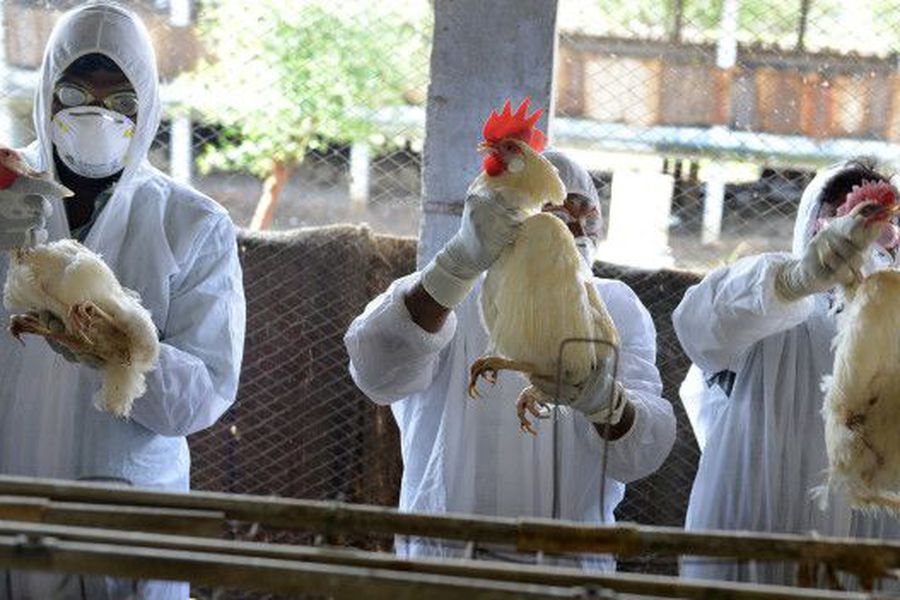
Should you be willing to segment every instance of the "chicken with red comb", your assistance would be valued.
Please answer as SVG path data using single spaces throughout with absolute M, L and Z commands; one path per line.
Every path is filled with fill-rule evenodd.
M 46 220 L 52 213 L 51 200 L 72 196 L 72 192 L 52 179 L 48 173 L 41 173 L 30 167 L 18 151 L 0 145 L 0 250 L 10 250 L 20 247 L 26 247 L 41 243 L 47 239 L 47 233 L 45 229 Z
M 878 508 L 900 515 L 900 446 L 896 442 L 896 432 L 900 426 L 900 309 L 897 302 L 900 292 L 900 272 L 889 266 L 879 268 L 869 265 L 868 272 L 858 272 L 855 279 L 839 287 L 843 305 L 836 317 L 837 333 L 834 342 L 835 357 L 832 373 L 823 380 L 825 399 L 822 412 L 825 423 L 825 439 L 829 462 L 828 485 L 819 489 L 821 500 L 827 499 L 826 489 L 831 488 L 845 493 L 853 505 L 867 509 Z M 837 219 L 855 218 L 868 229 L 880 223 L 883 228 L 871 236 L 872 251 L 889 258 L 898 246 L 898 228 L 891 218 L 900 211 L 897 190 L 886 180 L 864 180 L 853 187 L 836 211 Z
M 477 382 L 482 377 L 493 383 L 499 370 L 519 371 L 527 375 L 533 383 L 522 391 L 517 402 L 517 411 L 522 431 L 536 433 L 528 415 L 542 415 L 541 405 L 560 400 L 549 397 L 542 389 L 583 386 L 605 372 L 614 353 L 609 346 L 582 343 L 568 346 L 563 360 L 558 359 L 563 341 L 573 338 L 603 340 L 614 346 L 619 342 L 618 334 L 603 302 L 594 288 L 592 275 L 582 262 L 573 237 L 562 220 L 540 209 L 545 205 L 562 206 L 566 198 L 566 191 L 555 166 L 541 153 L 546 143 L 546 135 L 536 126 L 543 112 L 540 108 L 529 115 L 530 101 L 527 97 L 513 114 L 509 99 L 500 113 L 492 112 L 484 124 L 481 151 L 485 153 L 483 172 L 470 187 L 470 192 L 522 213 L 524 218 L 514 239 L 487 270 L 480 298 L 481 315 L 490 337 L 488 352 L 471 366 L 469 392 L 472 397 L 478 396 Z M 613 401 L 602 400 L 597 406 L 598 419 L 607 419 L 606 407 Z
M 3 291 L 3 305 L 11 312 L 9 330 L 17 339 L 24 334 L 40 335 L 76 356 L 87 357 L 104 374 L 100 403 L 103 409 L 120 416 L 128 416 L 133 400 L 145 391 L 144 374 L 155 366 L 159 350 L 158 334 L 149 314 L 133 291 L 124 289 L 101 257 L 73 239 L 63 239 L 45 245 L 46 233 L 41 236 L 32 229 L 7 238 L 13 243 Z M 13 220 L 23 224 L 36 216 L 50 213 L 48 198 L 59 199 L 71 196 L 72 192 L 52 179 L 50 175 L 33 170 L 16 150 L 0 146 L 0 226 Z
M 900 210 L 900 206 L 897 202 L 897 190 L 888 181 L 870 181 L 864 180 L 862 184 L 853 186 L 844 203 L 837 208 L 836 216 L 840 217 L 851 213 L 857 206 L 864 205 L 860 210 L 867 224 L 874 223 L 880 221 L 885 223 L 882 233 L 877 241 L 882 247 L 890 249 L 895 247 L 900 239 L 900 233 L 896 224 L 888 222 L 890 218 Z

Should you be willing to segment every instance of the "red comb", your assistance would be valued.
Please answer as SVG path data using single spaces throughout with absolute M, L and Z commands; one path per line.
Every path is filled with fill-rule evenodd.
M 893 206 L 896 202 L 896 190 L 890 183 L 883 181 L 870 181 L 864 180 L 861 185 L 853 186 L 851 192 L 847 194 L 845 202 L 836 209 L 836 216 L 843 216 L 847 214 L 855 207 L 864 202 L 873 202 L 882 207 L 889 208 Z
M 527 115 L 531 97 L 526 97 L 513 115 L 511 108 L 511 101 L 507 99 L 500 115 L 493 110 L 484 124 L 483 131 L 484 142 L 495 143 L 508 138 L 513 138 L 525 142 L 535 151 L 540 152 L 544 149 L 546 141 L 544 133 L 535 126 L 543 113 L 543 109 L 539 109 L 530 115 Z
M 835 216 L 843 216 L 851 212 L 855 207 L 867 202 L 875 203 L 871 210 L 863 216 L 867 225 L 878 222 L 884 222 L 883 229 L 877 242 L 885 248 L 890 249 L 897 246 L 900 241 L 900 231 L 895 224 L 885 222 L 893 215 L 897 205 L 897 191 L 890 183 L 883 181 L 870 181 L 864 180 L 861 185 L 853 186 L 844 203 L 837 208 Z M 861 210 L 867 211 L 868 207 Z

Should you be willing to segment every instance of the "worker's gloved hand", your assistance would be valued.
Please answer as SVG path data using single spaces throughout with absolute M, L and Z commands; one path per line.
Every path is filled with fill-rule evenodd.
M 30 247 L 45 242 L 48 238 L 46 223 L 52 212 L 51 204 L 40 195 L 30 194 L 25 195 L 8 190 L 0 190 L 0 250 L 6 251 L 22 247 Z
M 867 225 L 863 214 L 849 215 L 833 219 L 828 226 L 813 237 L 801 259 L 788 261 L 781 268 L 776 276 L 775 285 L 776 292 L 783 300 L 792 301 L 813 294 L 827 291 L 839 284 L 851 285 L 858 277 L 869 247 L 882 233 L 883 223 L 876 222 Z
M 97 369 L 101 368 L 105 363 L 103 359 L 93 354 L 77 353 L 72 350 L 65 345 L 46 336 L 45 339 L 51 348 L 69 362 L 83 364 L 92 368 Z M 58 332 L 62 332 L 66 331 L 64 323 L 49 311 L 40 311 L 39 318 L 52 330 Z
M 627 402 L 623 387 L 614 378 L 609 364 L 601 362 L 584 381 L 576 385 L 564 383 L 558 386 L 554 380 L 537 376 L 530 377 L 531 383 L 541 391 L 547 398 L 546 402 L 553 404 L 558 403 L 566 405 L 583 413 L 592 423 L 616 425 L 620 420 Z
M 471 194 L 466 200 L 459 230 L 422 271 L 421 282 L 424 288 L 438 303 L 447 308 L 453 308 L 466 297 L 480 273 L 488 269 L 496 260 L 504 249 L 514 240 L 519 225 L 525 216 L 521 211 L 507 208 L 490 198 Z

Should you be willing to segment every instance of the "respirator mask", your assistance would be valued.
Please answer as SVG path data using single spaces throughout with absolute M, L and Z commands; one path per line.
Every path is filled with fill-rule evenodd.
M 122 170 L 128 162 L 128 153 L 135 130 L 135 124 L 129 117 L 106 108 L 93 106 L 81 106 L 63 109 L 52 116 L 51 131 L 51 139 L 62 162 L 73 172 L 84 177 L 96 179 L 106 178 Z

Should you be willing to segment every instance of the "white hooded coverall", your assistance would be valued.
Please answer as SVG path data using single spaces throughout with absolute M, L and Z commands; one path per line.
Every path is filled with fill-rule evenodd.
M 521 433 L 514 403 L 527 381 L 521 374 L 500 371 L 496 387 L 479 383 L 481 398 L 472 401 L 467 394 L 469 367 L 488 348 L 488 337 L 479 313 L 479 284 L 454 311 L 437 333 L 430 334 L 413 322 L 402 297 L 419 279 L 418 272 L 395 281 L 386 292 L 374 299 L 351 325 L 345 337 L 355 383 L 376 403 L 390 405 L 401 433 L 401 449 L 404 466 L 399 504 L 401 511 L 475 514 L 514 517 L 551 517 L 553 493 L 553 419 L 535 422 L 538 436 Z M 607 477 L 602 480 L 602 442 L 594 426 L 581 414 L 566 407 L 559 408 L 560 476 L 560 518 L 593 523 L 614 523 L 613 510 L 623 497 L 626 483 L 654 473 L 667 456 L 675 439 L 675 422 L 671 404 L 660 396 L 663 387 L 655 364 L 656 350 L 655 329 L 649 314 L 630 288 L 618 281 L 597 279 L 595 283 L 619 332 L 622 342 L 618 377 L 637 413 L 632 428 L 620 439 L 610 442 Z M 396 540 L 396 552 L 403 556 L 459 556 L 462 545 L 444 541 L 401 537 Z M 601 559 L 587 558 L 581 563 L 592 568 L 611 567 Z M 605 484 L 605 506 L 600 506 L 601 488 Z M 575 186 L 561 169 L 564 184 Z
M 822 415 L 821 379 L 832 370 L 835 327 L 828 294 L 809 296 L 790 303 L 775 296 L 774 281 L 778 267 L 793 256 L 787 253 L 772 253 L 745 258 L 709 273 L 699 284 L 690 288 L 672 316 L 680 342 L 694 364 L 681 388 L 681 396 L 699 442 L 702 453 L 687 512 L 686 528 L 693 530 L 711 529 L 801 533 L 815 531 L 823 535 L 889 538 L 900 536 L 897 519 L 852 513 L 841 498 L 832 494 L 824 512 L 810 494 L 811 489 L 824 483 L 827 462 Z M 796 566 L 790 563 L 737 563 L 687 556 L 682 563 L 683 576 L 795 585 Z M 843 163 L 818 174 L 803 193 L 794 230 L 793 257 L 801 257 L 813 233 L 822 200 L 821 190 Z M 729 395 L 718 383 L 707 383 L 715 374 L 728 374 L 734 382 Z
M 84 244 L 101 255 L 124 286 L 137 291 L 160 333 L 161 347 L 158 367 L 147 375 L 147 392 L 136 401 L 129 421 L 95 409 L 92 402 L 100 387 L 100 373 L 84 365 L 69 363 L 39 338 L 27 337 L 24 347 L 8 335 L 0 337 L 0 473 L 70 479 L 102 479 L 172 491 L 189 489 L 190 455 L 185 436 L 211 426 L 235 399 L 244 340 L 245 304 L 234 227 L 225 210 L 205 196 L 170 179 L 149 165 L 146 156 L 161 119 L 155 58 L 147 31 L 137 18 L 125 9 L 103 4 L 89 4 L 65 14 L 53 30 L 45 52 L 33 111 L 37 140 L 26 152 L 26 157 L 37 169 L 54 171 L 50 133 L 51 102 L 55 82 L 72 62 L 89 53 L 102 53 L 117 63 L 138 93 L 139 112 L 126 166 L 113 194 L 87 236 Z M 87 598 L 187 599 L 188 584 L 169 582 L 126 582 L 100 578 L 85 578 Z M 13 599 L 81 598 L 79 576 L 58 577 L 14 572 L 11 578 Z M 56 200 L 48 226 L 50 240 L 70 237 L 65 207 Z M 7 256 L 1 257 L 0 274 L 5 278 Z M 0 579 L 0 598 L 8 589 Z

